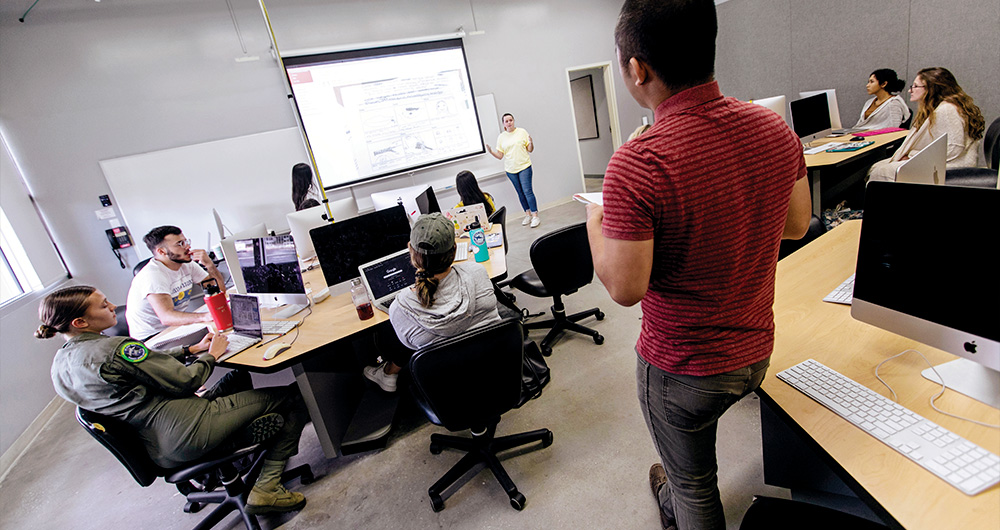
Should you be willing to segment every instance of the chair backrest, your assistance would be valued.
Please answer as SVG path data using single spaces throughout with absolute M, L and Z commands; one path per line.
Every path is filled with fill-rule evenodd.
M 780 241 L 779 252 L 779 260 L 789 255 L 825 233 L 827 229 L 825 224 L 816 214 L 812 215 L 807 233 L 803 237 L 798 240 L 787 239 Z
M 145 266 L 149 262 L 151 258 L 146 258 L 138 263 L 133 269 L 133 274 L 134 276 L 138 274 Z
M 110 336 L 130 336 L 129 330 L 126 317 L 126 305 L 116 306 L 115 313 L 117 317 L 117 321 L 115 325 L 105 331 L 104 334 Z
M 498 223 L 501 225 L 503 236 L 503 242 L 505 254 L 510 251 L 507 240 L 507 232 L 505 223 L 506 213 L 506 206 L 502 206 L 496 210 L 489 216 L 488 220 L 491 224 Z
M 143 443 L 134 429 L 123 421 L 77 407 L 76 412 L 76 418 L 86 431 L 114 455 L 140 485 L 146 487 L 153 483 L 160 474 L 161 470 L 152 460 L 146 451 Z
M 1000 170 L 1000 116 L 990 124 L 985 134 L 984 141 L 984 152 L 988 168 L 996 170 Z
M 585 223 L 580 223 L 551 232 L 540 237 L 533 242 L 529 251 L 532 267 L 547 291 L 553 295 L 562 295 L 569 294 L 592 282 L 594 272 L 592 258 Z
M 495 424 L 501 415 L 517 405 L 520 397 L 523 347 L 523 327 L 517 318 L 471 330 L 445 341 L 418 351 L 410 358 L 409 367 L 412 380 L 411 389 L 416 401 L 431 421 L 452 431 L 474 428 L 480 429 Z

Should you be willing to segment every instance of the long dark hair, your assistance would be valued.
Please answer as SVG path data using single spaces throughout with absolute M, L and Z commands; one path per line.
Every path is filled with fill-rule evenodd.
M 917 129 L 925 120 L 929 120 L 932 126 L 934 121 L 933 112 L 942 102 L 948 102 L 953 104 L 957 107 L 965 122 L 965 131 L 971 140 L 982 138 L 985 128 L 985 120 L 979 108 L 974 104 L 972 99 L 958 84 L 953 74 L 945 68 L 937 67 L 921 69 L 916 75 L 925 83 L 925 94 L 921 101 L 913 122 L 913 128 Z
M 35 337 L 41 339 L 51 338 L 57 333 L 64 333 L 70 331 L 70 326 L 73 320 L 84 316 L 88 307 L 87 300 L 96 290 L 93 286 L 74 286 L 55 291 L 44 298 L 39 306 L 39 318 L 42 323 L 34 333 Z
M 313 173 L 311 167 L 305 163 L 298 163 L 293 166 L 292 171 L 292 200 L 297 212 L 308 207 L 307 202 L 307 196 L 310 190 L 313 189 Z
M 487 216 L 492 215 L 494 209 L 487 199 L 485 194 L 479 187 L 476 178 L 472 172 L 465 170 L 459 173 L 456 177 L 456 188 L 460 196 L 463 205 L 468 206 L 474 204 L 482 203 L 485 207 Z
M 433 277 L 447 270 L 454 260 L 455 248 L 441 254 L 422 254 L 414 250 L 411 245 L 410 250 L 411 261 L 417 270 L 415 280 L 416 294 L 421 305 L 426 308 L 432 307 L 434 300 L 434 296 L 439 286 L 440 280 Z
M 880 86 L 885 82 L 884 90 L 891 94 L 895 94 L 901 92 L 905 86 L 905 82 L 897 77 L 897 73 L 893 70 L 884 68 L 873 71 L 870 75 L 875 77 L 876 81 Z

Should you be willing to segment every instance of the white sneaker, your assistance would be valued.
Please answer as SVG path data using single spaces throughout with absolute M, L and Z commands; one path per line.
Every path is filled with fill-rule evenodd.
M 395 392 L 397 387 L 398 374 L 387 374 L 384 370 L 384 364 L 380 365 L 372 366 L 367 366 L 363 368 L 363 373 L 366 378 L 375 383 L 385 392 Z
M 522 221 L 521 225 L 524 226 L 528 226 L 532 219 L 532 217 L 530 214 L 526 214 L 526 215 Z
M 534 228 L 540 225 L 540 220 L 538 216 L 533 216 L 531 219 L 530 224 L 530 228 Z

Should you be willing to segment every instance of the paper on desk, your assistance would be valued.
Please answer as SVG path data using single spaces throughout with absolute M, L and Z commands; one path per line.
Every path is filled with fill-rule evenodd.
M 603 197 L 602 192 L 595 192 L 591 193 L 582 193 L 574 194 L 573 198 L 578 201 L 585 204 L 594 204 L 603 206 Z
M 175 347 L 173 343 L 181 340 L 199 333 L 204 336 L 203 330 L 207 329 L 207 323 L 192 323 L 194 324 L 183 325 L 171 330 L 160 333 L 145 343 L 147 347 L 154 349 L 160 349 L 164 345 L 171 344 L 167 347 Z

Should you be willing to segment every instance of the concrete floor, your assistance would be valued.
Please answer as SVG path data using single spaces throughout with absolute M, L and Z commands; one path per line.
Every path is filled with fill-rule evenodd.
M 555 433 L 553 446 L 506 456 L 503 464 L 528 502 L 521 513 L 510 508 L 505 494 L 488 471 L 479 472 L 446 501 L 443 512 L 433 513 L 425 490 L 459 459 L 460 454 L 448 451 L 433 456 L 428 449 L 430 433 L 447 431 L 426 421 L 405 398 L 398 413 L 394 430 L 386 449 L 332 460 L 324 458 L 311 425 L 306 428 L 295 463 L 310 463 L 318 480 L 309 486 L 290 485 L 307 496 L 308 504 L 300 513 L 260 517 L 262 528 L 403 528 L 510 529 L 540 528 L 659 529 L 658 511 L 648 488 L 647 469 L 657 458 L 636 400 L 634 344 L 639 331 L 640 307 L 623 308 L 613 303 L 595 276 L 595 282 L 565 299 L 568 312 L 599 306 L 607 315 L 603 322 L 585 321 L 607 337 L 603 346 L 595 345 L 590 338 L 568 333 L 554 347 L 554 353 L 548 360 L 553 378 L 541 397 L 503 416 L 497 435 L 547 427 Z M 188 529 L 204 515 L 182 513 L 183 499 L 173 486 L 160 481 L 145 489 L 138 486 L 119 463 L 80 428 L 73 417 L 73 408 L 65 403 L 0 483 L 0 528 L 35 529 Z M 758 399 L 752 394 L 732 408 L 720 421 L 718 446 L 721 490 L 729 528 L 736 529 L 754 494 L 788 497 L 785 491 L 763 485 Z M 541 211 L 542 225 L 535 229 L 520 226 L 520 216 L 510 217 L 508 268 L 512 276 L 529 268 L 528 249 L 532 240 L 544 233 L 586 219 L 583 204 L 571 202 Z M 516 293 L 518 304 L 535 312 L 547 309 L 551 302 Z M 218 528 L 243 528 L 234 515 Z M 538 330 L 531 335 L 540 341 L 545 331 Z

